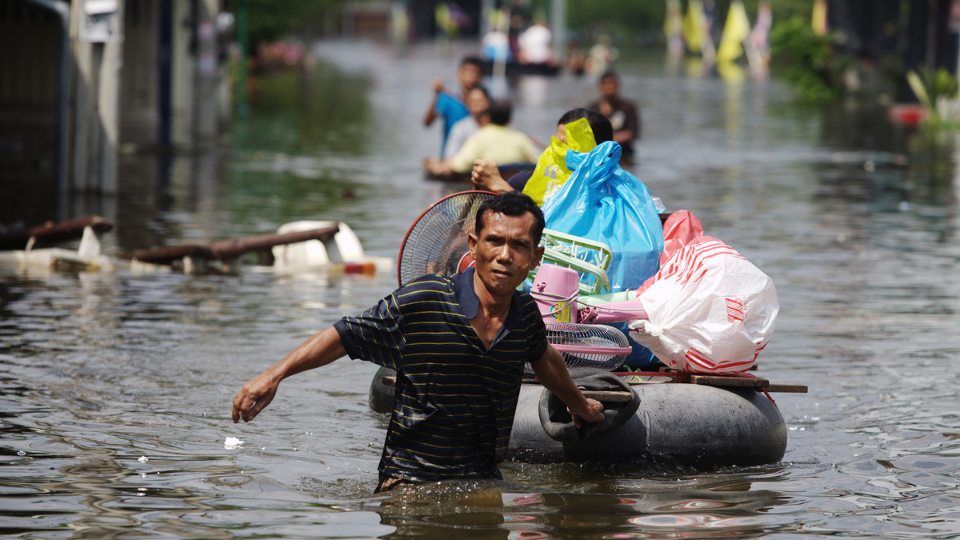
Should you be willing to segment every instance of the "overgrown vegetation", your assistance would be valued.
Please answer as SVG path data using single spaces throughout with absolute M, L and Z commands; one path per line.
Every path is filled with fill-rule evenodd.
M 770 38 L 774 63 L 783 69 L 784 76 L 792 83 L 801 98 L 806 101 L 817 102 L 833 100 L 842 96 L 843 88 L 841 77 L 843 70 L 849 66 L 849 60 L 836 52 L 836 38 L 833 34 L 819 35 L 813 32 L 808 17 L 795 16 L 790 19 L 773 26 Z
M 629 1 L 619 0 L 591 0 L 567 3 L 568 25 L 572 31 L 595 38 L 602 33 L 612 34 L 619 43 L 635 44 L 638 36 L 643 40 L 643 36 L 654 37 L 661 40 L 666 12 L 666 2 L 662 0 Z M 796 16 L 810 17 L 813 8 L 814 0 L 773 0 L 771 5 L 773 13 L 774 27 Z M 715 38 L 719 38 L 719 31 L 723 26 L 730 4 L 730 0 L 716 0 L 713 6 Z M 742 0 L 752 22 L 755 17 L 760 0 Z M 550 0 L 538 0 L 534 2 L 537 9 L 549 10 Z M 685 14 L 687 9 L 687 0 L 682 0 L 682 7 Z
M 958 102 L 958 79 L 946 69 L 940 68 L 931 73 L 924 67 L 918 72 L 911 70 L 907 72 L 906 78 L 910 87 L 924 108 L 926 115 L 926 124 L 936 127 L 944 127 L 955 128 L 960 127 L 960 102 Z
M 921 68 L 917 73 L 912 72 L 922 86 L 922 93 L 925 95 L 922 97 L 912 82 L 911 85 L 915 90 L 922 102 L 926 99 L 929 104 L 935 105 L 940 98 L 945 98 L 952 99 L 957 97 L 958 93 L 958 82 L 957 78 L 945 68 L 939 68 L 931 73 L 931 71 L 925 68 Z
M 300 35 L 307 38 L 335 32 L 341 9 L 346 0 L 246 0 L 249 11 L 249 21 L 250 43 L 255 48 L 258 44 L 285 38 L 291 35 Z
M 638 38 L 661 39 L 665 15 L 665 2 L 661 0 L 627 1 L 621 0 L 591 0 L 587 1 L 567 2 L 567 15 L 569 30 L 591 39 L 603 33 L 612 34 L 620 43 L 635 45 Z M 250 35 L 252 44 L 272 41 L 296 34 L 305 35 L 322 35 L 336 32 L 342 8 L 347 0 L 287 0 L 280 2 L 273 0 L 246 0 L 249 7 Z M 774 26 L 799 14 L 809 18 L 814 0 L 774 0 L 772 4 Z M 729 8 L 730 0 L 716 0 L 713 10 L 715 16 L 714 27 L 719 32 Z M 532 12 L 549 13 L 551 0 L 533 0 Z M 744 5 L 751 18 L 755 16 L 760 0 L 744 0 Z M 687 8 L 687 1 L 682 0 L 684 12 Z

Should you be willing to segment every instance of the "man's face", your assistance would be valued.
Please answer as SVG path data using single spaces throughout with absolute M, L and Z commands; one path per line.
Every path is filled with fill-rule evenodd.
M 489 292 L 496 296 L 511 295 L 538 263 L 545 249 L 535 243 L 531 232 L 535 222 L 534 216 L 528 212 L 520 216 L 509 216 L 488 210 L 484 217 L 484 228 L 478 235 L 472 234 L 467 237 L 471 255 L 475 259 L 476 274 Z
M 601 93 L 604 97 L 608 99 L 616 97 L 619 89 L 619 85 L 617 79 L 610 77 L 603 79 L 600 83 L 600 89 Z
M 460 83 L 463 87 L 471 87 L 477 85 L 482 79 L 482 73 L 478 66 L 471 64 L 464 64 L 459 68 L 457 76 Z

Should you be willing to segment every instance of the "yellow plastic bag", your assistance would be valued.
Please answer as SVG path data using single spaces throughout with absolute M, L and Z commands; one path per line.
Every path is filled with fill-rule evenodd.
M 582 118 L 565 125 L 567 143 L 565 144 L 555 137 L 551 137 L 551 145 L 541 154 L 534 171 L 523 189 L 523 193 L 529 196 L 540 206 L 554 195 L 563 185 L 572 173 L 565 164 L 565 157 L 568 149 L 583 153 L 589 152 L 597 146 L 592 130 L 586 118 Z

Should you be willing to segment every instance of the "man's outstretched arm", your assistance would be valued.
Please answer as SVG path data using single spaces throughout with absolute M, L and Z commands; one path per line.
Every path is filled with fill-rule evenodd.
M 279 362 L 268 368 L 258 376 L 245 383 L 233 401 L 232 418 L 235 424 L 242 418 L 246 422 L 253 420 L 273 399 L 282 380 L 295 374 L 326 365 L 345 355 L 346 351 L 336 329 L 332 326 L 313 336 L 295 349 Z
M 602 404 L 597 400 L 586 398 L 575 384 L 568 371 L 560 352 L 550 344 L 543 356 L 539 361 L 531 363 L 538 380 L 548 389 L 558 395 L 567 406 L 576 427 L 580 427 L 580 419 L 593 423 L 602 421 L 604 417 Z

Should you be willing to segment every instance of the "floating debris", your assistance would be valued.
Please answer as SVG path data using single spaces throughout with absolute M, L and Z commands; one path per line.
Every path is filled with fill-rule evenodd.
M 230 436 L 226 438 L 224 442 L 224 449 L 236 449 L 245 442 L 235 437 Z

